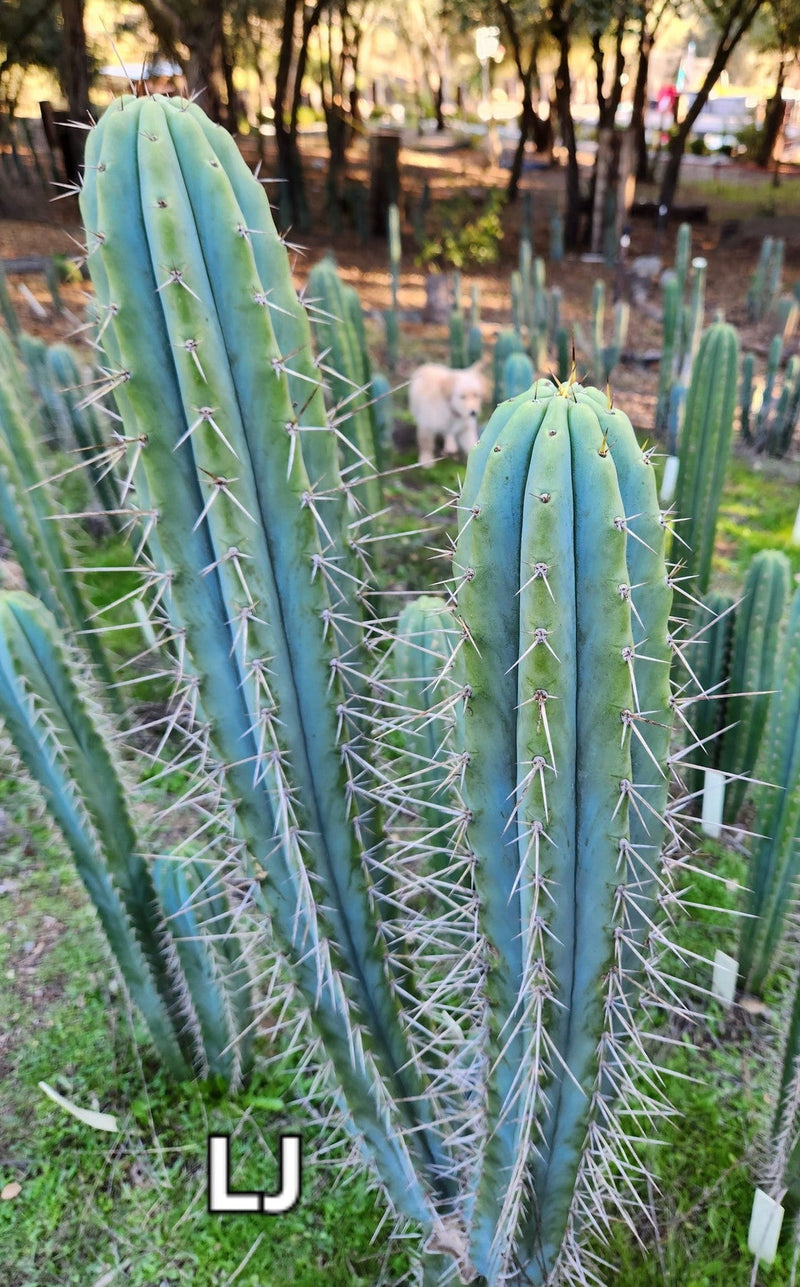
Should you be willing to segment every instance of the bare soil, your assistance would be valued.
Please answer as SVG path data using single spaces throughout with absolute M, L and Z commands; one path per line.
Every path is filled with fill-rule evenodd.
M 712 179 L 708 222 L 693 226 L 692 253 L 707 258 L 706 319 L 710 320 L 719 309 L 739 328 L 743 348 L 754 351 L 762 365 L 772 331 L 769 320 L 755 328 L 747 323 L 745 304 L 747 288 L 764 235 L 785 238 L 785 289 L 790 291 L 800 277 L 800 216 L 762 213 L 773 191 L 755 168 L 733 163 L 723 169 L 706 167 Z M 421 360 L 447 359 L 447 330 L 421 321 L 425 301 L 425 270 L 417 264 L 411 217 L 425 181 L 430 186 L 431 206 L 461 190 L 471 196 L 478 211 L 489 189 L 504 190 L 508 172 L 489 163 L 479 150 L 426 139 L 405 144 L 401 153 L 403 260 L 399 299 L 401 318 L 401 357 L 395 380 L 401 386 Z M 298 288 L 305 282 L 310 266 L 327 251 L 334 254 L 343 278 L 357 287 L 367 315 L 374 365 L 384 362 L 382 313 L 390 305 L 390 278 L 386 243 L 377 237 L 364 244 L 343 216 L 341 232 L 333 234 L 325 210 L 326 149 L 322 137 L 305 139 L 303 151 L 314 226 L 309 234 L 289 233 L 289 242 L 303 241 L 305 249 L 295 249 L 293 263 Z M 626 358 L 613 373 L 612 392 L 638 426 L 646 431 L 652 426 L 658 365 L 635 360 L 658 350 L 660 343 L 660 293 L 655 280 L 646 303 L 632 308 Z M 0 220 L 0 255 L 5 261 L 31 255 L 80 256 L 83 238 L 76 201 L 68 197 L 50 205 L 48 221 Z M 500 261 L 492 267 L 462 272 L 465 308 L 473 281 L 479 284 L 485 349 L 489 350 L 496 332 L 511 323 L 510 276 L 518 262 L 522 201 L 504 207 Z M 7 274 L 25 328 L 47 340 L 77 338 L 91 287 L 83 281 L 62 286 L 65 314 L 56 315 L 42 273 Z M 547 262 L 547 285 L 558 285 L 563 293 L 562 315 L 567 326 L 579 325 L 588 340 L 592 288 L 598 276 L 605 281 L 608 329 L 617 272 L 572 254 L 559 263 Z M 535 253 L 547 258 L 550 212 L 563 203 L 564 171 L 558 167 L 525 169 L 522 186 L 532 192 Z M 672 265 L 677 224 L 671 223 L 660 238 L 650 219 L 633 219 L 627 263 L 639 256 L 659 255 L 663 268 Z M 800 172 L 787 169 L 780 177 L 779 201 L 800 211 Z M 367 182 L 367 156 L 364 141 L 356 140 L 348 157 L 348 177 Z M 18 292 L 22 283 L 48 312 L 47 320 L 36 318 Z M 725 201 L 732 186 L 753 188 L 752 204 Z M 591 380 L 590 355 L 578 348 L 578 374 Z M 254 167 L 258 159 L 253 140 L 242 140 L 242 152 Z M 703 177 L 699 167 L 686 165 L 685 179 Z M 268 141 L 264 174 L 275 169 Z M 697 202 L 697 193 L 686 186 L 685 199 Z M 651 198 L 655 192 L 645 190 L 636 195 Z

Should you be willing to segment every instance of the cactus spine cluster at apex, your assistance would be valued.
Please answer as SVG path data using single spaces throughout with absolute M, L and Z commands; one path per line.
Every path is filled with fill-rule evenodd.
M 312 359 L 308 320 L 293 291 L 287 255 L 277 236 L 263 189 L 253 180 L 230 138 L 192 105 L 157 98 L 116 100 L 89 137 L 81 204 L 89 239 L 89 264 L 106 323 L 103 342 L 117 379 L 116 401 L 138 457 L 136 476 L 153 517 L 169 583 L 169 610 L 185 641 L 212 746 L 223 765 L 240 832 L 257 867 L 272 926 L 333 1063 L 352 1115 L 372 1149 L 386 1187 L 399 1208 L 432 1229 L 425 1175 L 445 1200 L 450 1195 L 447 1154 L 427 1122 L 429 1110 L 398 1014 L 382 935 L 373 915 L 366 859 L 380 860 L 372 802 L 363 786 L 365 752 L 349 701 L 371 664 L 360 644 L 360 590 L 346 518 L 346 495 L 338 470 L 336 432 L 325 416 L 319 372 Z M 398 1129 L 385 1130 L 387 1110 Z
M 498 409 L 469 461 L 455 561 L 466 699 L 463 801 L 452 808 L 452 862 L 430 879 L 449 907 L 434 924 L 398 884 L 415 879 L 392 865 L 398 843 L 379 827 L 379 806 L 403 809 L 403 790 L 370 761 L 392 745 L 391 689 L 364 639 L 363 580 L 338 464 L 336 434 L 325 413 L 304 312 L 296 300 L 266 202 L 228 137 L 192 106 L 158 98 L 117 101 L 88 139 L 83 209 L 117 401 L 136 462 L 137 493 L 153 521 L 166 607 L 185 646 L 209 738 L 275 935 L 320 1035 L 346 1105 L 396 1208 L 428 1234 L 425 1281 L 546 1282 L 557 1262 L 580 1281 L 575 1243 L 593 1187 L 607 1188 L 600 1155 L 606 1146 L 626 1169 L 625 1137 L 614 1134 L 610 1101 L 624 1084 L 627 1107 L 656 1111 L 648 1091 L 637 1097 L 632 1071 L 641 1060 L 629 1012 L 637 987 L 652 981 L 645 938 L 657 916 L 670 715 L 668 618 L 672 595 L 652 469 L 626 418 L 595 391 L 543 381 Z M 415 933 L 439 972 L 419 981 L 398 971 L 390 951 L 413 904 Z M 470 878 L 474 870 L 480 904 L 478 927 Z
M 630 982 L 622 961 L 641 935 L 641 917 L 652 920 L 667 793 L 666 766 L 670 710 L 668 621 L 672 598 L 664 560 L 665 533 L 648 455 L 639 448 L 629 421 L 596 391 L 540 381 L 526 394 L 498 408 L 468 460 L 455 564 L 460 583 L 458 606 L 475 647 L 463 650 L 467 684 L 465 799 L 471 819 L 468 831 L 487 952 L 489 1010 L 487 1136 L 473 1214 L 472 1262 L 493 1282 L 518 1255 L 526 1283 L 548 1282 L 563 1241 L 579 1218 L 574 1186 L 590 1167 L 582 1143 L 600 1130 L 604 1077 L 614 1084 L 617 1039 L 625 1028 Z M 527 1226 L 515 1253 L 517 1220 Z

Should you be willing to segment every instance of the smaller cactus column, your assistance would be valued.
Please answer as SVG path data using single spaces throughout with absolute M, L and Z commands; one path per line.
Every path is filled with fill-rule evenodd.
M 680 555 L 684 565 L 683 577 L 689 594 L 696 597 L 705 593 L 709 584 L 718 509 L 730 450 L 733 422 L 737 398 L 738 338 L 736 331 L 728 323 L 712 324 L 701 340 L 688 391 L 681 436 L 675 510 L 679 519 Z
M 770 738 L 759 765 L 759 776 L 763 782 L 755 793 L 754 838 L 752 845 L 746 885 L 748 892 L 739 945 L 739 966 L 742 985 L 750 993 L 761 996 L 768 977 L 774 968 L 784 929 L 795 898 L 795 888 L 800 868 L 800 849 L 797 838 L 800 833 L 800 591 L 796 591 L 775 668 L 774 685 L 775 691 L 770 708 Z

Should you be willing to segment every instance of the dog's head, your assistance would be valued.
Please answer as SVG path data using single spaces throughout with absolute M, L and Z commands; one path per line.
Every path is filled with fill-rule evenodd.
M 486 379 L 482 373 L 479 364 L 460 370 L 453 371 L 452 389 L 450 399 L 450 404 L 455 418 L 461 421 L 477 424 L 483 403 L 487 396 L 488 388 Z

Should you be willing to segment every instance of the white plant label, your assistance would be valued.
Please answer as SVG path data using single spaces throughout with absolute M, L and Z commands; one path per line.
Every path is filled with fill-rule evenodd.
M 748 1236 L 748 1249 L 760 1262 L 770 1265 L 774 1262 L 784 1215 L 784 1208 L 761 1189 L 755 1190 Z
M 208 1211 L 215 1214 L 243 1213 L 272 1215 L 283 1214 L 292 1209 L 300 1197 L 302 1169 L 301 1148 L 301 1136 L 297 1134 L 281 1134 L 279 1138 L 279 1189 L 273 1193 L 258 1191 L 230 1191 L 229 1135 L 208 1135 Z
M 660 502 L 665 505 L 670 504 L 674 498 L 678 474 L 679 464 L 679 457 L 671 455 L 666 458 L 660 493 Z
M 722 825 L 726 780 L 725 775 L 716 769 L 705 769 L 704 785 L 702 799 L 701 832 L 713 839 L 719 838 L 722 830 Z
M 726 1006 L 730 1006 L 733 1002 L 735 995 L 738 972 L 738 960 L 717 949 L 715 953 L 711 988 L 712 996 Z

